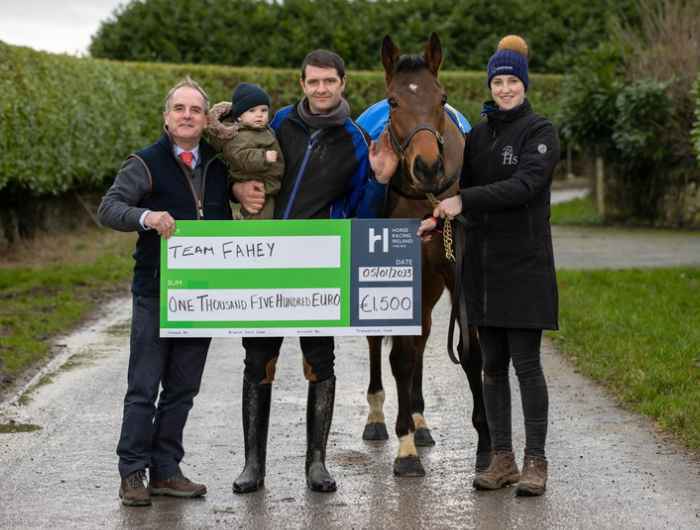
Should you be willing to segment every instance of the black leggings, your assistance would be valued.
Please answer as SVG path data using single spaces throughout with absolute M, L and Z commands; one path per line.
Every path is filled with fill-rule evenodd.
M 484 401 L 494 450 L 512 450 L 511 427 L 511 401 L 509 379 L 509 365 L 512 360 L 520 387 L 526 438 L 525 455 L 545 456 L 545 447 L 548 419 L 548 392 L 540 360 L 540 350 L 542 330 L 487 327 L 478 327 L 479 336 L 482 352 L 484 376 Z
M 284 337 L 253 337 L 242 339 L 245 352 L 245 362 L 244 375 L 250 381 L 257 384 L 262 383 L 272 383 L 274 379 L 277 360 Z M 300 337 L 299 340 L 303 355 L 303 365 L 305 378 L 311 382 L 320 382 L 334 375 L 334 337 L 325 337 Z

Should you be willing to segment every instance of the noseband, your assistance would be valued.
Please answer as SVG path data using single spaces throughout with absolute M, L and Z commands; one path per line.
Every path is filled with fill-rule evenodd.
M 390 140 L 393 148 L 402 161 L 405 160 L 406 154 L 405 152 L 416 134 L 421 131 L 427 131 L 433 135 L 437 142 L 440 155 L 441 157 L 443 154 L 445 141 L 443 136 L 433 127 L 427 124 L 418 124 L 407 136 L 403 142 L 400 142 L 392 126 L 391 115 L 390 113 L 387 127 Z
M 406 163 L 406 151 L 414 137 L 419 131 L 426 131 L 432 134 L 435 138 L 437 142 L 440 157 L 444 159 L 444 152 L 445 138 L 437 129 L 427 124 L 421 123 L 411 130 L 403 142 L 400 142 L 392 126 L 391 114 L 390 112 L 386 128 L 388 132 L 389 139 L 393 149 L 402 163 L 400 169 L 398 170 L 399 182 L 394 179 L 391 180 L 391 189 L 405 198 L 416 200 L 426 200 L 427 194 L 415 195 L 402 191 L 400 181 L 404 178 L 402 174 Z M 447 182 L 443 188 L 437 191 L 434 195 L 440 195 L 450 188 L 459 177 L 459 173 Z

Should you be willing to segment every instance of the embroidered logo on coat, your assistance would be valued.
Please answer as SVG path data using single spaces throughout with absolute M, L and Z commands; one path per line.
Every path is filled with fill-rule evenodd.
M 546 153 L 548 149 L 546 145 L 544 144 L 539 144 L 537 148 L 537 149 L 540 154 L 544 154 Z
M 512 146 L 508 145 L 503 148 L 502 153 L 503 158 L 502 165 L 518 165 L 518 156 L 514 155 Z

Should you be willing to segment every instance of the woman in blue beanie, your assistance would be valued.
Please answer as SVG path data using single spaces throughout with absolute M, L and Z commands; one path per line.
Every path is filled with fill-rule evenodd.
M 483 357 L 484 397 L 493 450 L 489 468 L 476 474 L 473 484 L 476 489 L 493 490 L 517 483 L 515 494 L 529 496 L 542 495 L 546 489 L 547 467 L 545 448 L 548 419 L 548 393 L 540 359 L 542 329 L 558 329 L 558 298 L 550 226 L 550 187 L 554 170 L 560 158 L 559 140 L 552 123 L 534 113 L 527 99 L 528 80 L 528 47 L 520 36 L 507 36 L 502 39 L 487 68 L 488 82 L 492 100 L 486 103 L 483 112 L 486 118 L 467 135 L 459 194 L 442 201 L 434 210 L 434 217 L 451 218 L 463 214 L 466 219 L 466 249 L 463 279 L 469 323 L 477 326 Z M 526 439 L 522 474 L 518 470 L 511 441 L 511 401 L 508 368 L 512 360 L 518 378 L 523 409 Z M 435 218 L 422 222 L 419 233 L 427 238 L 436 225 Z

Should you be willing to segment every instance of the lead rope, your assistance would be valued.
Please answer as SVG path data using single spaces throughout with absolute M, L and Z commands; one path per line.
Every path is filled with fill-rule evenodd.
M 456 262 L 454 251 L 454 245 L 451 219 L 445 218 L 443 228 L 443 242 L 445 253 L 445 258 L 452 263 Z M 433 207 L 437 206 L 440 201 L 431 193 L 427 193 L 426 195 Z
M 462 277 L 464 246 L 464 238 L 460 238 L 460 246 L 457 250 L 460 260 L 455 259 L 455 247 L 456 243 L 453 238 L 452 220 L 446 218 L 443 227 L 443 240 L 446 259 L 455 265 L 454 277 L 455 281 L 452 292 L 452 304 L 448 328 L 448 340 L 447 349 L 450 360 L 455 364 L 465 363 L 469 360 L 470 350 L 466 301 L 462 288 Z M 459 339 L 457 348 L 455 349 L 454 341 L 455 323 L 459 328 Z M 439 202 L 433 194 L 426 194 L 432 205 L 436 206 Z

